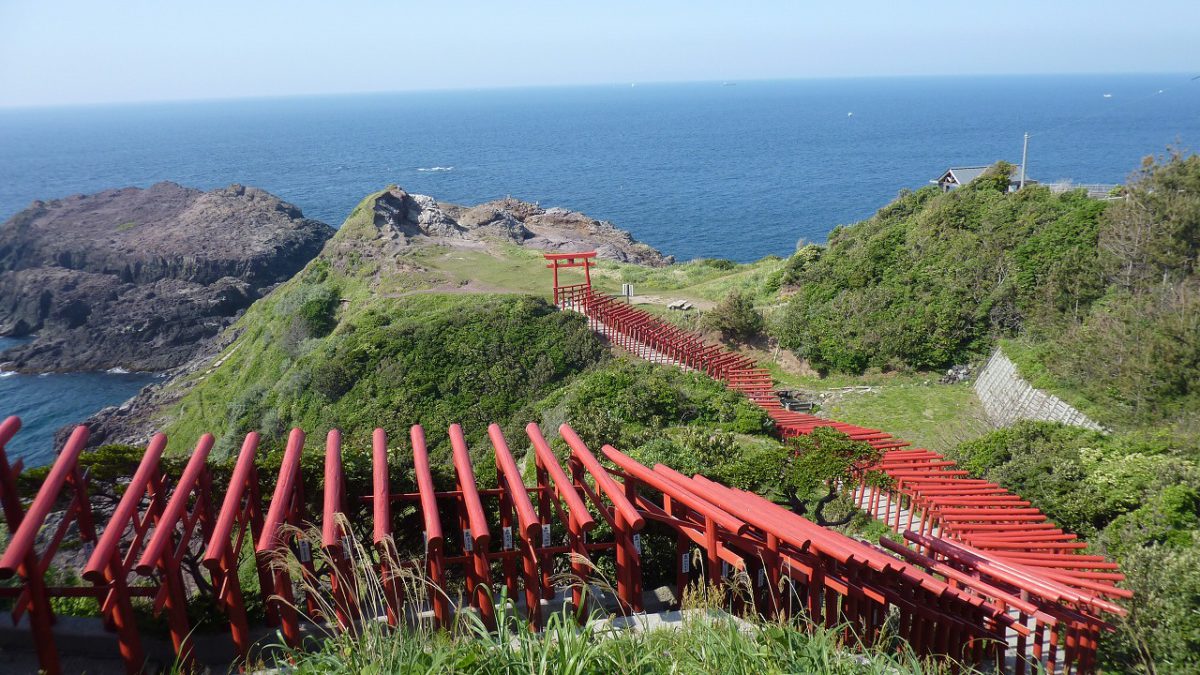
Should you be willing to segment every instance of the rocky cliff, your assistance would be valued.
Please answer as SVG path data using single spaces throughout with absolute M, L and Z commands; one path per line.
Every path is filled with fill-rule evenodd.
M 295 382 L 310 382 L 326 359 L 326 350 L 337 350 L 348 332 L 340 326 L 367 316 L 385 323 L 405 321 L 414 310 L 410 303 L 444 292 L 449 297 L 478 293 L 483 305 L 507 294 L 547 294 L 551 278 L 540 255 L 515 250 L 514 246 L 551 250 L 595 250 L 604 258 L 650 265 L 666 265 L 672 260 L 606 222 L 564 209 L 545 209 L 536 204 L 507 199 L 470 207 L 449 204 L 392 187 L 364 198 L 309 266 L 250 307 L 239 321 L 209 341 L 165 383 L 153 385 L 123 405 L 104 409 L 88 420 L 92 443 L 144 443 L 154 432 L 166 430 L 173 439 L 194 439 L 198 432 L 216 432 L 220 451 L 225 452 L 241 427 L 229 427 L 229 415 L 208 419 L 211 407 L 197 401 L 238 401 L 247 425 L 265 429 L 291 414 Z M 297 320 L 298 309 L 316 298 L 334 298 L 335 302 L 322 305 L 333 328 L 311 331 Z M 276 411 L 265 421 L 245 412 L 247 405 Z M 473 301 L 464 299 L 454 306 L 469 313 Z M 396 346 L 379 344 L 371 348 L 388 352 Z
M 206 192 L 164 182 L 145 189 L 127 188 L 33 204 L 0 226 L 0 335 L 37 336 L 33 341 L 3 353 L 3 368 L 31 372 L 122 369 L 160 371 L 185 363 L 205 341 L 218 333 L 255 300 L 291 276 L 317 255 L 334 230 L 324 223 L 304 218 L 299 209 L 264 191 L 237 185 Z
M 561 208 L 543 208 L 539 205 L 510 198 L 492 201 L 471 207 L 439 202 L 428 196 L 408 193 L 394 186 L 381 194 L 374 203 L 374 224 L 386 238 L 401 246 L 431 240 L 460 246 L 499 240 L 531 248 L 553 251 L 595 250 L 600 258 L 656 266 L 668 264 L 674 260 L 646 244 L 637 241 L 627 232 L 606 221 L 594 219 L 582 213 Z

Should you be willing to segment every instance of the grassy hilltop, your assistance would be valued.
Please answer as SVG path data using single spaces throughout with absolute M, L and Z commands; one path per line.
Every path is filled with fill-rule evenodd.
M 238 335 L 210 365 L 168 385 L 183 395 L 157 414 L 171 440 L 170 452 L 183 455 L 202 432 L 218 436 L 217 456 L 233 453 L 246 431 L 260 430 L 269 444 L 278 444 L 293 425 L 310 431 L 313 450 L 323 444 L 323 429 L 341 427 L 353 449 L 366 449 L 373 428 L 383 426 L 398 446 L 405 444 L 410 424 L 424 424 L 435 456 L 448 452 L 444 433 L 451 422 L 460 422 L 475 445 L 482 447 L 488 423 L 501 423 L 510 439 L 520 439 L 523 426 L 532 419 L 543 422 L 549 432 L 568 418 L 593 440 L 626 441 L 632 450 L 651 429 L 671 438 L 687 428 L 732 434 L 730 441 L 748 448 L 778 444 L 768 438 L 762 412 L 712 380 L 673 369 L 615 358 L 577 315 L 557 312 L 549 302 L 550 276 L 540 253 L 499 241 L 473 248 L 432 244 L 390 249 L 373 223 L 375 193 L 365 198 L 322 252 L 304 270 L 249 309 L 234 328 Z M 736 284 L 756 285 L 783 262 L 777 259 L 734 270 L 723 264 L 692 263 L 656 269 L 606 261 L 593 277 L 600 288 L 618 288 L 623 281 L 636 279 L 641 289 L 661 288 L 702 303 Z

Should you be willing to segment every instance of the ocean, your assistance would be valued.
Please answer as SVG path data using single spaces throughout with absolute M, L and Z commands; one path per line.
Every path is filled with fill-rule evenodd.
M 1200 145 L 1200 81 L 1169 75 L 1112 75 L 825 79 L 762 82 L 654 84 L 432 92 L 58 108 L 0 110 L 0 222 L 34 201 L 166 180 L 206 189 L 237 183 L 262 187 L 297 205 L 308 215 L 337 226 L 364 195 L 392 183 L 446 201 L 471 204 L 508 195 L 604 218 L 676 258 L 719 257 L 742 261 L 792 253 L 799 240 L 822 242 L 832 227 L 866 218 L 904 189 L 926 185 L 948 167 L 1020 161 L 1023 133 L 1030 132 L 1028 176 L 1045 182 L 1121 183 L 1147 154 L 1163 153 L 1169 144 Z M 37 398 L 31 392 L 56 391 L 26 412 L 26 419 L 72 420 L 137 390 L 125 376 L 50 375 L 42 378 L 13 376 L 0 380 L 0 415 Z
M 156 375 L 144 373 L 76 373 L 31 375 L 0 372 L 0 417 L 17 416 L 22 419 L 22 428 L 4 448 L 10 464 L 21 457 L 28 468 L 50 463 L 57 451 L 53 443 L 55 431 L 66 426 L 77 424 L 104 407 L 119 404 L 136 394 L 141 388 L 160 379 Z M 18 341 L 0 337 L 0 352 Z

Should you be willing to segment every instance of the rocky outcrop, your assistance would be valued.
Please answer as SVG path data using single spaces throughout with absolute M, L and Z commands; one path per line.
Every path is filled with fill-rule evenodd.
M 35 340 L 3 353 L 4 369 L 45 372 L 113 369 L 162 371 L 184 364 L 204 342 L 221 331 L 257 298 L 291 276 L 317 255 L 334 230 L 324 223 L 304 218 L 299 209 L 264 191 L 237 185 L 207 192 L 161 182 L 147 189 L 127 188 L 33 204 L 0 227 L 0 335 L 36 335 Z
M 638 242 L 627 232 L 606 221 L 596 220 L 582 213 L 560 208 L 543 208 L 536 204 L 508 198 L 469 207 L 439 202 L 428 196 L 411 194 L 399 188 L 391 188 L 375 200 L 374 223 L 383 238 L 403 246 L 429 240 L 458 245 L 498 240 L 532 248 L 553 251 L 574 251 L 594 249 L 600 258 L 656 266 L 668 264 L 674 261 L 648 245 Z

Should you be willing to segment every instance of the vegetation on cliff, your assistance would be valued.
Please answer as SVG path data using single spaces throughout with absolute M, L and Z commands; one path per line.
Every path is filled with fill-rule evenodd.
M 289 427 L 300 427 L 312 432 L 338 426 L 351 438 L 365 442 L 374 427 L 385 427 L 392 439 L 406 439 L 409 426 L 420 422 L 430 428 L 433 445 L 440 448 L 447 425 L 456 421 L 480 440 L 489 422 L 516 423 L 512 416 L 575 375 L 607 358 L 607 351 L 579 317 L 558 312 L 544 300 L 531 296 L 407 292 L 402 288 L 420 283 L 415 274 L 373 254 L 370 242 L 358 241 L 352 222 L 327 249 L 302 272 L 252 308 L 239 323 L 239 334 L 213 366 L 173 385 L 187 392 L 163 414 L 169 421 L 167 429 L 176 453 L 205 431 L 218 437 L 218 454 L 232 450 L 247 431 L 259 429 L 270 442 L 280 442 Z M 351 219 L 367 217 L 362 206 Z
M 1176 155 L 1143 168 L 1120 201 L 1104 202 L 1036 187 L 1009 194 L 1003 168 L 949 194 L 927 188 L 903 195 L 868 221 L 833 231 L 828 246 L 805 246 L 787 261 L 767 259 L 746 266 L 709 259 L 654 269 L 605 261 L 592 275 L 603 290 L 634 282 L 639 294 L 685 297 L 702 306 L 702 314 L 664 311 L 673 319 L 761 350 L 761 329 L 825 374 L 824 386 L 887 381 L 889 389 L 875 398 L 875 418 L 841 400 L 831 404 L 839 416 L 900 432 L 891 413 L 903 407 L 902 425 L 930 439 L 967 406 L 968 385 L 927 386 L 919 372 L 982 357 L 999 341 L 1037 386 L 1049 388 L 1117 431 L 1107 435 L 1044 424 L 1024 424 L 986 434 L 973 428 L 970 441 L 938 443 L 975 475 L 988 477 L 1031 500 L 1061 525 L 1120 561 L 1139 600 L 1105 644 L 1104 656 L 1114 668 L 1184 672 L 1197 669 L 1200 575 L 1200 446 L 1196 442 L 1200 345 L 1196 260 L 1200 199 L 1200 159 Z M 261 429 L 277 444 L 287 427 L 344 429 L 350 446 L 365 448 L 370 429 L 382 425 L 401 446 L 409 424 L 420 421 L 429 429 L 436 464 L 444 468 L 444 428 L 461 421 L 477 451 L 487 422 L 500 422 L 519 454 L 520 424 L 537 419 L 548 432 L 568 420 L 589 444 L 612 443 L 646 463 L 662 462 L 778 498 L 819 499 L 821 479 L 846 467 L 804 465 L 772 437 L 762 412 L 706 377 L 616 357 L 574 316 L 554 311 L 545 300 L 547 279 L 539 255 L 499 240 L 480 250 L 436 243 L 396 250 L 373 219 L 373 196 L 362 203 L 317 261 L 248 311 L 219 360 L 173 385 L 182 395 L 160 410 L 178 454 L 203 431 L 213 431 L 226 451 L 249 429 Z M 650 528 L 644 538 L 646 571 L 666 570 L 674 540 Z M 369 479 L 364 452 L 347 451 L 349 481 Z M 825 457 L 845 439 L 819 438 L 804 456 Z M 318 440 L 314 438 L 305 471 L 319 472 Z M 833 459 L 859 460 L 861 448 L 849 445 Z M 397 480 L 407 480 L 405 462 L 397 460 Z M 480 480 L 488 482 L 489 462 L 480 462 Z M 811 378 L 776 365 L 788 378 Z
M 1118 633 L 1105 636 L 1103 655 L 1121 671 L 1200 672 L 1200 483 L 1200 460 L 1193 447 L 1166 431 L 1143 431 L 1104 435 L 1097 432 L 1045 422 L 1023 422 L 965 443 L 949 454 L 973 475 L 988 478 L 1023 496 L 1045 512 L 1053 522 L 1090 543 L 1093 550 L 1116 558 L 1127 578 L 1123 585 L 1135 591 L 1135 599 L 1127 604 L 1131 615 L 1117 621 Z
M 944 194 L 932 187 L 904 194 L 867 221 L 832 231 L 827 247 L 804 246 L 786 264 L 782 283 L 795 289 L 773 329 L 783 345 L 822 371 L 850 373 L 878 370 L 936 369 L 982 357 L 1001 338 L 1010 338 L 1022 370 L 1106 424 L 1122 427 L 1185 423 L 1200 407 L 1200 277 L 1195 269 L 1200 238 L 1200 157 L 1176 152 L 1158 161 L 1148 160 L 1125 189 L 1124 198 L 1110 202 L 1088 199 L 1082 191 L 1054 194 L 1039 185 L 1009 194 L 1005 165 L 958 190 Z
M 1039 186 L 1008 194 L 1006 167 L 996 167 L 993 172 L 957 190 L 944 194 L 933 186 L 905 193 L 866 222 L 833 230 L 826 247 L 805 246 L 788 261 L 783 282 L 796 288 L 778 329 L 782 344 L 820 369 L 857 373 L 868 369 L 937 369 L 983 353 L 994 335 L 1007 335 L 1084 311 L 1100 295 L 1097 235 L 1104 202 L 1089 199 L 1080 192 L 1057 195 Z
M 1057 523 L 1119 561 L 1137 597 L 1115 635 L 1106 636 L 1103 653 L 1111 666 L 1121 670 L 1188 672 L 1200 671 L 1200 576 L 1195 571 L 1200 552 L 1200 277 L 1196 269 L 1200 238 L 1200 157 L 1174 152 L 1163 159 L 1147 161 L 1124 190 L 1122 199 L 1106 202 L 1087 199 L 1081 192 L 1057 195 L 1037 186 L 1009 194 L 1004 166 L 953 193 L 928 188 L 904 194 L 868 221 L 833 231 L 827 247 L 804 246 L 787 262 L 782 283 L 795 291 L 773 326 L 782 344 L 827 373 L 935 369 L 983 357 L 999 340 L 1034 385 L 1051 390 L 1116 431 L 1102 434 L 1045 423 L 1024 423 L 963 443 L 949 453 L 974 475 L 989 478 L 1030 500 Z

